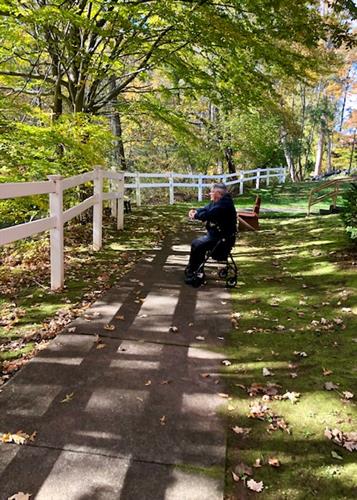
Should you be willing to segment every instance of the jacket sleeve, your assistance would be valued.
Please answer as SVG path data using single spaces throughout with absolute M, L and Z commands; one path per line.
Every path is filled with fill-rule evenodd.
M 224 212 L 224 209 L 219 203 L 215 204 L 212 203 L 203 208 L 197 210 L 195 217 L 195 219 L 198 219 L 203 221 L 214 222 L 219 222 L 219 221 L 222 216 Z
M 200 208 L 196 210 L 195 219 L 203 221 L 207 221 L 208 220 L 207 216 L 209 211 L 210 205 L 210 204 L 202 208 Z

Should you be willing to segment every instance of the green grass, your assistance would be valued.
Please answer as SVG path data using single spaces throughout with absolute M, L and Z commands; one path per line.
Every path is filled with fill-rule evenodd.
M 252 470 L 255 481 L 263 481 L 265 488 L 259 496 L 265 499 L 346 499 L 355 498 L 353 490 L 357 485 L 357 468 L 354 454 L 332 443 L 323 435 L 326 427 L 350 431 L 356 429 L 356 367 L 357 313 L 356 293 L 357 281 L 356 265 L 357 256 L 349 247 L 338 215 L 319 217 L 278 219 L 262 218 L 260 233 L 243 233 L 236 249 L 241 274 L 238 288 L 233 291 L 234 310 L 241 315 L 236 328 L 231 333 L 226 354 L 233 363 L 224 371 L 232 399 L 227 415 L 228 433 L 227 498 L 234 499 L 255 497 L 241 482 L 234 483 L 231 472 L 240 461 L 252 466 L 259 457 L 265 464 L 270 456 L 276 458 L 282 463 L 279 469 L 266 465 Z M 250 404 L 261 400 L 262 396 L 250 397 L 246 389 L 254 383 L 275 383 L 281 385 L 280 394 L 293 391 L 301 394 L 298 402 L 272 400 L 265 402 L 274 413 L 283 417 L 291 429 L 291 434 L 282 431 L 266 432 L 269 422 L 248 418 Z M 231 430 L 235 426 L 252 428 L 250 434 L 243 439 Z M 351 391 L 355 396 L 350 402 L 342 402 L 341 391 Z M 330 380 L 339 386 L 337 390 L 327 391 L 323 385 Z M 273 376 L 264 377 L 261 370 L 265 367 L 273 372 Z M 323 369 L 333 370 L 332 375 L 324 376 Z M 333 458 L 331 451 L 336 452 L 343 460 Z M 307 353 L 307 358 L 293 353 L 303 351 Z M 291 378 L 290 373 L 297 373 L 297 378 Z M 297 364 L 296 368 L 289 368 L 290 363 Z
M 264 482 L 264 491 L 258 495 L 263 499 L 354 499 L 353 488 L 356 484 L 357 470 L 353 454 L 324 438 L 324 428 L 329 427 L 349 431 L 356 427 L 356 348 L 357 328 L 356 315 L 357 257 L 349 247 L 339 216 L 305 217 L 309 190 L 317 184 L 276 186 L 258 191 L 262 196 L 262 207 L 280 211 L 261 214 L 261 232 L 242 234 L 235 248 L 241 274 L 238 288 L 232 292 L 235 311 L 241 315 L 236 328 L 232 330 L 225 354 L 233 363 L 224 372 L 231 398 L 225 412 L 228 440 L 226 479 L 226 499 L 256 498 L 242 482 L 234 483 L 231 472 L 240 461 L 250 466 L 259 458 L 265 463 L 269 457 L 277 457 L 281 463 L 279 469 L 266 465 L 253 470 L 253 479 Z M 35 341 L 23 342 L 26 334 L 42 330 L 54 316 L 70 311 L 79 315 L 85 304 L 95 300 L 94 290 L 103 291 L 119 281 L 145 251 L 152 250 L 168 232 L 175 231 L 187 213 L 188 204 L 181 203 L 171 207 L 136 208 L 125 219 L 125 231 L 117 232 L 113 224 L 106 224 L 103 250 L 97 253 L 90 251 L 91 226 L 77 226 L 66 232 L 66 289 L 61 293 L 52 293 L 49 289 L 48 247 L 47 241 L 14 245 L 3 252 L 0 270 L 0 316 L 7 319 L 0 331 L 0 360 L 9 360 L 28 355 L 37 346 Z M 273 412 L 282 416 L 289 425 L 291 435 L 281 431 L 267 432 L 269 422 L 248 418 L 249 405 L 262 397 L 250 397 L 245 389 L 255 383 L 265 384 L 269 382 L 282 385 L 280 392 L 293 391 L 302 394 L 297 403 L 275 400 L 266 402 Z M 236 199 L 238 209 L 253 206 L 256 190 Z M 235 426 L 252 428 L 250 434 L 243 439 L 230 430 Z M 355 396 L 349 403 L 341 401 L 341 391 L 351 391 Z M 338 390 L 326 391 L 323 386 L 328 380 L 338 384 Z M 262 368 L 269 368 L 275 375 L 263 378 Z M 306 358 L 295 355 L 294 351 L 308 353 Z M 323 369 L 333 370 L 332 375 L 324 376 Z M 332 457 L 332 450 L 341 456 L 342 460 Z M 290 363 L 297 364 L 297 368 L 289 368 Z M 291 378 L 290 373 L 297 373 L 297 378 Z

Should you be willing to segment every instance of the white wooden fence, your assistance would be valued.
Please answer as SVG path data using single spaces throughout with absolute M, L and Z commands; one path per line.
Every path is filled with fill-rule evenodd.
M 117 218 L 117 228 L 121 230 L 124 226 L 124 188 L 136 191 L 136 205 L 141 206 L 141 189 L 169 188 L 169 203 L 174 204 L 174 188 L 198 188 L 198 200 L 202 201 L 204 189 L 209 188 L 212 182 L 223 182 L 227 185 L 240 184 L 240 194 L 243 194 L 244 183 L 253 181 L 257 190 L 264 179 L 268 186 L 271 178 L 278 178 L 278 182 L 285 182 L 286 168 L 274 168 L 243 171 L 236 174 L 209 175 L 166 173 L 161 174 L 153 173 L 126 173 L 102 170 L 98 168 L 93 171 L 67 178 L 57 175 L 48 175 L 49 181 L 9 183 L 0 184 L 0 199 L 4 199 L 45 194 L 49 194 L 49 216 L 41 219 L 17 225 L 0 230 L 0 246 L 9 243 L 49 230 L 50 234 L 51 290 L 61 289 L 64 284 L 64 224 L 81 213 L 93 206 L 93 250 L 99 250 L 102 246 L 102 233 L 103 201 L 111 200 L 111 214 Z M 89 197 L 77 205 L 63 211 L 63 191 L 93 181 L 93 195 Z M 109 192 L 103 192 L 103 183 L 105 179 L 109 179 Z M 163 182 L 152 182 L 156 179 L 163 179 Z
M 137 206 L 141 206 L 141 189 L 168 188 L 169 192 L 169 203 L 173 204 L 175 200 L 174 188 L 197 188 L 198 192 L 198 201 L 202 201 L 204 188 L 210 188 L 212 182 L 224 182 L 227 186 L 239 184 L 239 193 L 243 194 L 245 182 L 255 182 L 255 188 L 259 189 L 261 181 L 265 181 L 266 185 L 268 186 L 272 178 L 277 178 L 280 183 L 284 183 L 286 178 L 286 169 L 283 167 L 275 167 L 277 168 L 258 169 L 246 171 L 242 171 L 232 174 L 210 175 L 175 173 L 143 173 L 139 172 L 131 173 L 125 173 L 125 189 L 135 190 Z
M 124 222 L 123 214 L 124 186 L 124 177 L 123 173 L 111 171 L 105 171 L 98 168 L 93 171 L 67 178 L 57 175 L 48 175 L 48 181 L 11 183 L 0 184 L 0 199 L 4 199 L 44 194 L 49 194 L 49 217 L 21 224 L 0 230 L 0 245 L 2 245 L 22 239 L 44 231 L 50 230 L 51 290 L 62 289 L 64 283 L 64 246 L 63 242 L 64 224 L 81 213 L 93 206 L 93 250 L 99 250 L 102 246 L 102 224 L 103 200 L 112 200 L 112 214 L 117 217 L 117 228 L 122 230 Z M 93 182 L 93 195 L 83 201 L 77 205 L 63 211 L 63 191 L 91 181 Z M 103 183 L 104 179 L 110 179 L 111 192 L 103 192 Z

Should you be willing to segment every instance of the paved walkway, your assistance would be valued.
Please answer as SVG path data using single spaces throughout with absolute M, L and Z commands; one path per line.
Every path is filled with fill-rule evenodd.
M 218 374 L 223 356 L 206 347 L 222 346 L 224 333 L 230 329 L 230 296 L 222 281 L 217 283 L 215 271 L 207 270 L 211 278 L 205 287 L 195 289 L 183 284 L 183 270 L 188 260 L 189 244 L 194 234 L 187 234 L 180 240 L 174 237 L 165 241 L 161 249 L 154 249 L 114 288 L 87 310 L 86 316 L 75 321 L 22 369 L 3 389 L 0 395 L 0 432 L 37 432 L 35 440 L 28 445 L 0 444 L 0 484 L 1 500 L 22 491 L 39 500 L 105 499 L 144 500 L 214 500 L 223 498 L 226 439 L 224 426 L 216 411 L 224 401 L 218 394 L 225 391 Z

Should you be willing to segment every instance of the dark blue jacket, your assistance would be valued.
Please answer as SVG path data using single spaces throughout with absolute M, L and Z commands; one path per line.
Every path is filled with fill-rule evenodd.
M 226 193 L 221 199 L 216 202 L 212 202 L 202 208 L 198 208 L 194 218 L 206 222 L 206 228 L 210 236 L 216 238 L 233 236 L 236 232 L 237 220 L 237 216 L 233 201 L 230 194 Z

